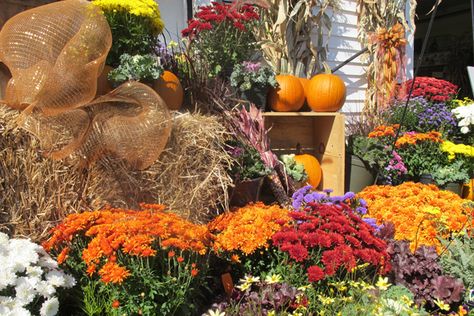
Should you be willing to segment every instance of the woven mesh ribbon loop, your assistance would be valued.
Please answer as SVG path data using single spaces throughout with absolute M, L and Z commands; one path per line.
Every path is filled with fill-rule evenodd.
M 8 83 L 3 103 L 22 112 L 18 121 L 21 126 L 38 137 L 43 148 L 52 159 L 61 159 L 72 155 L 89 164 L 106 155 L 111 155 L 128 161 L 131 166 L 137 169 L 145 169 L 158 159 L 167 142 L 171 129 L 171 117 L 165 103 L 155 91 L 146 85 L 136 82 L 128 82 L 106 95 L 94 100 L 97 88 L 97 79 L 103 69 L 112 41 L 111 29 L 101 11 L 90 2 L 78 0 L 66 0 L 42 6 L 22 12 L 7 21 L 0 31 L 0 59 L 10 70 L 12 77 Z

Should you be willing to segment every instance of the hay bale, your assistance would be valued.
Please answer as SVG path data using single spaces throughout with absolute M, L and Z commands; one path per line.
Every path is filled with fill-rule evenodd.
M 27 237 L 37 240 L 45 236 L 50 228 L 70 212 L 75 212 L 87 208 L 82 199 L 84 191 L 84 176 L 71 166 L 45 158 L 39 147 L 37 140 L 32 135 L 14 126 L 19 113 L 4 106 L 0 106 L 0 230 L 13 235 Z
M 19 113 L 0 105 L 0 229 L 12 235 L 29 237 L 35 240 L 39 240 L 45 237 L 49 229 L 68 214 L 101 207 L 106 204 L 126 208 L 136 208 L 141 202 L 152 203 L 162 203 L 169 206 L 172 211 L 197 223 L 204 222 L 228 207 L 228 187 L 233 183 L 227 172 L 233 161 L 224 149 L 223 143 L 229 136 L 218 117 L 195 114 L 182 114 L 175 117 L 172 132 L 166 148 L 158 161 L 148 169 L 141 171 L 131 171 L 125 163 L 110 157 L 99 162 L 88 169 L 80 170 L 75 167 L 74 161 L 55 161 L 44 157 L 37 140 L 25 131 L 14 126 Z
M 158 202 L 166 205 L 175 213 L 196 223 L 201 223 L 205 222 L 222 211 L 228 209 L 228 189 L 232 184 L 232 180 L 227 172 L 233 162 L 223 145 L 225 141 L 230 136 L 220 121 L 218 117 L 186 113 L 177 115 L 174 119 L 172 132 L 166 148 L 156 163 L 146 170 L 142 171 L 131 171 L 122 162 L 111 159 L 103 160 L 91 170 L 91 176 L 92 182 L 89 188 L 99 194 L 103 200 L 116 207 L 137 207 L 139 202 Z

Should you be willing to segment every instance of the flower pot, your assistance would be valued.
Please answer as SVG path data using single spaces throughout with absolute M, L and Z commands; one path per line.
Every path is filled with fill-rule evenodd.
M 354 155 L 348 155 L 351 161 L 346 163 L 346 191 L 357 192 L 355 193 L 362 191 L 366 187 L 374 184 L 374 177 L 370 170 L 366 168 L 366 167 L 362 160 L 358 157 Z
M 258 108 L 264 110 L 266 105 L 268 91 L 268 87 L 253 87 L 249 90 L 248 90 L 241 92 L 241 95 L 242 99 L 246 100 L 254 104 Z
M 251 202 L 256 202 L 259 200 L 261 188 L 264 180 L 264 177 L 254 179 L 250 180 L 245 180 L 236 182 L 235 186 L 230 196 L 230 206 L 236 206 L 241 207 Z
M 462 198 L 474 201 L 474 178 L 471 178 L 468 183 L 463 185 L 462 192 Z
M 431 174 L 422 174 L 419 178 L 419 182 L 425 184 L 435 184 L 435 182 Z
M 460 196 L 461 196 L 462 192 L 462 184 L 458 183 L 450 182 L 452 183 L 448 183 L 441 188 L 444 190 L 450 191 L 452 192 Z

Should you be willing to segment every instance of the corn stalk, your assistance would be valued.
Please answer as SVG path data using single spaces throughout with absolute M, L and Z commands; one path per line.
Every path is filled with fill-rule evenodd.
M 380 98 L 381 92 L 378 85 L 383 78 L 384 74 L 383 65 L 388 65 L 383 61 L 384 55 L 380 53 L 381 48 L 380 42 L 375 41 L 371 41 L 371 37 L 378 32 L 380 34 L 381 30 L 390 30 L 399 22 L 405 31 L 410 30 L 414 33 L 415 21 L 414 22 L 417 0 L 358 0 L 357 6 L 358 8 L 358 38 L 361 43 L 369 48 L 368 56 L 365 56 L 367 63 L 367 76 L 368 86 L 366 92 L 366 99 L 364 112 L 376 115 L 387 100 Z M 404 73 L 405 69 L 397 69 L 393 72 L 399 73 L 399 78 L 404 78 Z M 410 2 L 410 12 L 406 15 L 406 5 Z M 405 67 L 401 62 L 401 67 Z
M 287 73 L 307 77 L 323 69 L 323 64 L 327 59 L 328 41 L 332 27 L 332 23 L 329 9 L 338 10 L 340 0 L 265 0 L 267 9 L 261 10 L 261 24 L 254 30 L 260 45 L 265 59 L 277 73 Z

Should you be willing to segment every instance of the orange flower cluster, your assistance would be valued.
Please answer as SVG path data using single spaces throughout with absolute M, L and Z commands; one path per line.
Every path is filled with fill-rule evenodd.
M 441 138 L 442 134 L 438 132 L 434 131 L 432 131 L 428 133 L 423 133 L 409 132 L 405 133 L 402 137 L 398 138 L 395 144 L 397 148 L 399 148 L 405 145 L 414 145 L 420 142 L 424 142 L 427 141 L 437 143 L 442 143 L 443 141 Z
M 410 182 L 406 182 L 398 186 L 369 186 L 357 195 L 368 203 L 368 216 L 376 219 L 378 223 L 391 222 L 395 225 L 395 239 L 411 241 L 410 247 L 413 252 L 419 245 L 434 245 L 438 251 L 442 248 L 436 236 L 440 235 L 445 237 L 452 233 L 459 232 L 464 229 L 470 230 L 474 228 L 472 220 L 474 209 L 467 204 L 468 201 L 449 191 L 440 190 L 436 186 Z
M 283 209 L 276 205 L 268 206 L 260 202 L 248 205 L 239 209 L 235 212 L 221 215 L 208 224 L 209 230 L 215 234 L 214 241 L 214 249 L 216 252 L 221 251 L 239 251 L 247 255 L 251 254 L 258 249 L 269 246 L 268 242 L 274 233 L 280 230 L 281 226 L 287 223 L 290 219 L 288 210 Z
M 100 264 L 105 262 L 98 272 L 103 282 L 121 283 L 130 273 L 125 267 L 118 266 L 116 256 L 118 251 L 133 256 L 148 257 L 156 255 L 157 251 L 153 246 L 159 241 L 159 247 L 173 247 L 183 250 L 190 250 L 204 255 L 211 240 L 209 231 L 205 225 L 196 225 L 183 219 L 175 214 L 164 212 L 165 208 L 163 205 L 153 205 L 143 204 L 141 211 L 107 208 L 102 210 L 69 215 L 61 224 L 54 228 L 50 239 L 43 243 L 43 247 L 48 251 L 55 250 L 60 251 L 57 262 L 61 263 L 65 261 L 70 250 L 73 239 L 77 236 L 92 238 L 82 253 L 82 257 L 87 267 L 87 273 L 91 275 L 95 273 Z
M 378 138 L 388 136 L 395 137 L 396 133 L 396 130 L 398 130 L 400 126 L 399 124 L 395 124 L 391 125 L 387 125 L 389 126 L 382 125 L 377 127 L 371 132 L 368 135 L 369 138 Z

